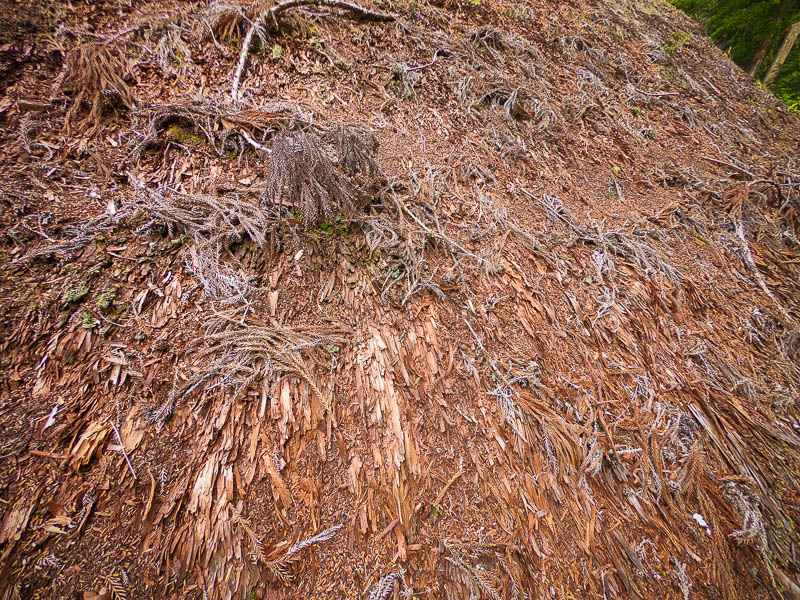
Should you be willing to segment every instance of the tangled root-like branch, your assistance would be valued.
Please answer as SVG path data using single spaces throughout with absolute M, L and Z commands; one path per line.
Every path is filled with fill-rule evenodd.
M 125 77 L 129 70 L 126 58 L 120 49 L 109 43 L 83 43 L 67 56 L 64 75 L 57 91 L 72 94 L 72 100 L 65 117 L 68 136 L 73 127 L 81 131 L 95 133 L 102 119 L 104 107 L 119 105 L 127 109 L 134 108 L 135 99 L 130 85 L 126 82 Z M 86 114 L 81 117 L 80 113 L 85 110 Z

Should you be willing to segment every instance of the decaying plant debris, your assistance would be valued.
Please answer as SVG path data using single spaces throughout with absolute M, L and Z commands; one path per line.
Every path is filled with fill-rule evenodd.
M 242 153 L 251 146 L 257 149 L 262 149 L 267 136 L 286 129 L 291 129 L 309 123 L 313 116 L 288 103 L 274 102 L 255 107 L 233 107 L 220 103 L 205 101 L 195 101 L 166 105 L 151 106 L 139 112 L 137 116 L 141 123 L 142 139 L 137 143 L 136 150 L 137 156 L 158 142 L 160 137 L 169 132 L 170 127 L 184 127 L 193 132 L 200 134 L 216 153 L 223 155 L 229 152 Z
M 504 598 L 787 598 L 799 594 L 800 330 L 800 125 L 795 116 L 753 84 L 689 21 L 660 1 L 544 3 L 512 0 L 354 3 L 350 1 L 73 3 L 62 6 L 24 0 L 29 22 L 2 5 L 2 45 L 2 244 L 0 336 L 0 598 Z
M 341 215 L 351 219 L 359 208 L 363 209 L 370 199 L 367 192 L 352 183 L 350 177 L 360 173 L 375 175 L 379 170 L 374 155 L 378 145 L 371 130 L 362 126 L 345 125 L 333 128 L 329 133 L 328 140 L 313 132 L 303 131 L 277 136 L 272 146 L 264 196 L 265 201 L 295 207 L 306 224 L 317 224 Z
M 124 79 L 128 69 L 124 54 L 116 47 L 98 43 L 86 43 L 80 45 L 68 55 L 59 91 L 66 92 L 72 95 L 70 107 L 65 116 L 68 129 L 74 124 L 78 128 L 95 130 L 100 124 L 103 114 L 104 107 L 113 107 L 115 103 L 129 110 L 136 104 L 131 87 Z

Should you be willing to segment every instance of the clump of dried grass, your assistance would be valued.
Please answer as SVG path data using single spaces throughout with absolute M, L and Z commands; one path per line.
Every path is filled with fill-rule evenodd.
M 135 106 L 135 100 L 132 89 L 125 77 L 130 74 L 128 61 L 122 50 L 112 44 L 91 42 L 82 44 L 67 55 L 65 69 L 58 91 L 72 95 L 72 101 L 66 113 L 65 121 L 68 136 L 73 127 L 81 131 L 95 132 L 101 122 L 104 108 L 121 106 L 129 110 Z
M 311 131 L 277 135 L 273 145 L 264 196 L 270 202 L 296 207 L 305 224 L 315 224 L 340 215 L 350 218 L 368 203 L 369 197 L 361 187 L 353 183 L 351 177 L 359 173 L 374 175 L 379 171 L 375 156 L 377 142 L 369 129 L 362 126 L 344 125 L 335 128 L 325 137 Z
M 430 236 L 398 221 L 394 218 L 384 214 L 372 216 L 364 220 L 362 226 L 364 230 L 368 247 L 372 255 L 380 255 L 384 258 L 383 275 L 379 276 L 382 293 L 382 297 L 386 298 L 398 283 L 404 288 L 404 293 L 398 303 L 402 305 L 415 295 L 424 291 L 429 291 L 442 299 L 443 294 L 439 285 L 434 281 L 432 269 L 424 256 L 424 249 L 430 240 Z
M 492 50 L 506 50 L 509 46 L 509 37 L 505 33 L 498 29 L 488 25 L 484 25 L 468 32 L 467 37 L 470 43 Z
M 174 10 L 143 15 L 133 20 L 130 26 L 125 28 L 107 40 L 107 44 L 117 44 L 119 48 L 123 45 L 132 52 L 140 52 L 153 53 L 159 66 L 165 75 L 175 75 L 178 71 L 174 63 L 182 65 L 191 61 L 191 51 L 186 40 L 195 37 L 189 25 L 192 20 L 192 16 L 184 11 Z
M 252 282 L 252 278 L 242 269 L 232 265 L 222 258 L 223 254 L 220 247 L 207 244 L 190 248 L 185 258 L 185 266 L 188 272 L 195 276 L 202 284 L 205 296 L 217 299 L 223 304 L 241 304 L 247 302 L 248 297 L 257 289 Z
M 403 305 L 415 294 L 428 291 L 441 298 L 445 297 L 437 279 L 451 285 L 465 281 L 465 275 L 468 270 L 480 269 L 487 275 L 501 274 L 506 268 L 499 258 L 500 247 L 507 239 L 513 238 L 540 257 L 547 254 L 540 243 L 527 232 L 516 226 L 497 212 L 487 219 L 492 220 L 486 232 L 474 232 L 469 241 L 474 243 L 492 231 L 499 231 L 501 240 L 489 251 L 470 251 L 455 231 L 460 226 L 446 220 L 439 202 L 441 198 L 452 193 L 447 181 L 440 177 L 442 169 L 429 166 L 426 177 L 422 177 L 412 170 L 406 182 L 396 179 L 390 180 L 371 206 L 370 214 L 359 218 L 371 256 L 380 257 L 381 274 L 374 279 L 380 283 L 382 296 Z M 427 251 L 436 248 L 444 250 L 450 259 L 446 265 L 431 263 L 426 258 Z M 394 298 L 396 289 L 403 292 Z M 552 263 L 552 258 L 547 258 L 548 265 Z
M 387 85 L 391 88 L 396 90 L 403 97 L 407 99 L 413 98 L 416 94 L 415 87 L 419 82 L 421 78 L 420 73 L 403 61 L 396 60 L 392 63 L 391 70 L 391 78 Z

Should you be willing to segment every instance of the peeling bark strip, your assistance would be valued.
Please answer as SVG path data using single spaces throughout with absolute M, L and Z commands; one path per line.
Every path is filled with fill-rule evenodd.
M 241 98 L 239 88 L 250 46 L 253 36 L 262 26 L 267 18 L 277 24 L 276 17 L 280 13 L 293 8 L 305 6 L 321 6 L 346 10 L 351 12 L 361 19 L 383 22 L 395 21 L 396 17 L 392 14 L 374 11 L 355 3 L 344 0 L 287 0 L 273 6 L 268 10 L 261 13 L 251 25 L 244 39 L 239 59 L 233 80 L 231 95 L 232 101 L 237 101 Z

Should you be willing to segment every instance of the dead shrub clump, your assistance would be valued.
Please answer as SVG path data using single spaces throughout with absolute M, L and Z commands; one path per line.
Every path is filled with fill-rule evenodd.
M 312 115 L 290 103 L 274 102 L 252 107 L 237 107 L 204 99 L 178 104 L 170 104 L 153 106 L 137 112 L 135 116 L 143 133 L 134 152 L 137 158 L 147 149 L 157 145 L 160 136 L 172 125 L 186 126 L 204 139 L 219 157 L 233 150 L 241 156 L 249 144 L 259 150 L 263 150 L 262 142 L 276 131 L 291 129 L 299 125 L 309 123 Z
M 508 121 L 514 119 L 531 119 L 533 116 L 529 110 L 527 105 L 529 99 L 527 93 L 519 87 L 512 89 L 503 82 L 495 82 L 490 84 L 486 92 L 480 99 L 478 104 L 493 105 L 502 107 L 503 111 L 503 117 Z
M 120 49 L 107 44 L 93 43 L 84 43 L 71 52 L 66 58 L 64 77 L 57 91 L 72 95 L 72 102 L 66 113 L 66 124 L 68 136 L 73 127 L 81 131 L 95 132 L 102 121 L 104 107 L 132 109 L 136 104 L 132 89 L 126 80 L 126 76 L 130 71 L 126 57 Z M 85 111 L 84 115 L 80 116 L 81 111 Z
M 374 156 L 378 144 L 371 131 L 366 126 L 346 125 L 335 128 L 323 137 L 311 131 L 305 131 L 277 135 L 273 144 L 264 198 L 272 203 L 295 207 L 306 224 L 315 224 L 340 215 L 350 218 L 367 204 L 369 197 L 362 187 L 350 179 L 357 174 L 375 175 L 379 171 Z

